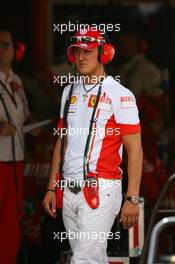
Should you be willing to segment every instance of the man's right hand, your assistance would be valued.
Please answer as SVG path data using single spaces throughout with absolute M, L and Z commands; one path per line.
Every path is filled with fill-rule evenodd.
M 45 210 L 48 214 L 54 218 L 55 218 L 57 214 L 56 213 L 56 196 L 55 192 L 49 191 L 48 190 L 42 202 L 42 205 Z
M 0 135 L 3 136 L 14 136 L 15 134 L 16 129 L 15 129 L 14 125 L 11 124 L 7 122 L 0 122 Z

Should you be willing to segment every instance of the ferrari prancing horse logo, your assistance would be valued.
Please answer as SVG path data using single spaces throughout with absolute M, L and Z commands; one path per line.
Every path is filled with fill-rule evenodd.
M 92 109 L 95 105 L 97 96 L 95 95 L 91 95 L 89 99 L 88 106 L 88 107 L 92 107 Z

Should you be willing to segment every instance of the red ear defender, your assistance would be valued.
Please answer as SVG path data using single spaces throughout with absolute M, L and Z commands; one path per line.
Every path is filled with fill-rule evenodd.
M 24 56 L 26 48 L 24 43 L 20 42 L 17 42 L 16 47 L 17 45 L 15 55 L 15 59 L 18 61 L 22 59 Z
M 100 62 L 104 64 L 109 64 L 112 60 L 114 56 L 115 53 L 115 49 L 113 45 L 111 44 L 107 43 L 102 46 L 102 51 L 100 55 Z
M 67 51 L 67 57 L 68 61 L 70 64 L 74 64 L 75 60 L 75 57 L 73 53 L 73 48 L 68 48 Z

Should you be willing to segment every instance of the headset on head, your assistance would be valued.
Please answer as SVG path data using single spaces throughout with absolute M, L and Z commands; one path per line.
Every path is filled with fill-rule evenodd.
M 109 42 L 109 37 L 108 39 L 107 33 L 102 34 L 102 35 L 105 41 L 105 43 L 104 43 L 98 47 L 98 61 L 103 64 L 109 64 L 111 63 L 115 53 L 115 49 L 113 45 Z M 73 47 L 72 49 L 68 49 L 69 44 L 69 40 L 72 35 L 72 34 L 68 36 L 66 45 L 67 51 L 67 55 L 68 63 L 72 65 L 73 64 L 75 63 L 75 57 L 73 51 Z

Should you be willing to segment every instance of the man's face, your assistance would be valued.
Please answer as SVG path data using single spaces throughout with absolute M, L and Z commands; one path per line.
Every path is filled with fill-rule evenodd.
M 93 73 L 95 74 L 98 69 L 101 68 L 101 64 L 98 60 L 98 49 L 97 47 L 93 49 L 89 50 L 86 50 L 78 47 L 74 47 L 74 50 L 75 62 L 78 72 L 82 75 L 93 75 Z
M 12 37 L 10 32 L 0 32 L 0 66 L 3 66 L 10 67 L 13 59 L 14 53 L 14 49 L 13 44 Z

